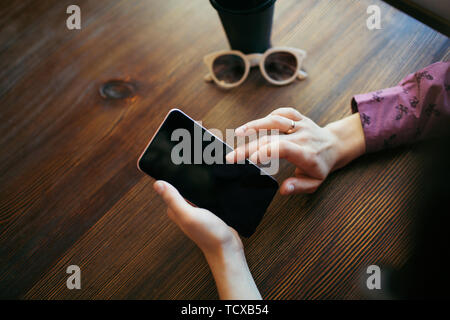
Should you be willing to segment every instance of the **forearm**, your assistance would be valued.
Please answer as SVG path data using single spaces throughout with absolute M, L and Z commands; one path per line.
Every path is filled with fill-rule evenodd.
M 257 300 L 262 299 L 247 264 L 244 252 L 242 248 L 225 248 L 212 254 L 204 254 L 207 260 L 215 280 L 220 299 L 227 300 Z
M 360 119 L 359 112 L 347 117 L 329 124 L 325 127 L 332 133 L 335 138 L 334 147 L 335 145 L 336 162 L 332 169 L 333 170 L 339 169 L 360 156 L 365 153 L 366 148 L 364 134 Z
M 368 93 L 355 95 L 351 101 L 352 112 L 359 112 L 364 133 L 367 153 L 395 147 L 441 136 L 449 126 L 450 120 L 450 62 L 438 62 L 407 76 L 396 86 Z

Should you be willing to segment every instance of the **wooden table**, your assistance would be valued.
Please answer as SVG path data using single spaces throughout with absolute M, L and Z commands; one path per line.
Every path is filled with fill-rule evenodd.
M 153 180 L 136 169 L 137 158 L 169 109 L 177 106 L 208 127 L 224 130 L 265 115 L 278 106 L 296 106 L 298 110 L 322 125 L 350 114 L 350 100 L 353 95 L 395 85 L 405 75 L 434 62 L 450 58 L 450 39 L 377 0 L 345 1 L 283 0 L 276 3 L 272 40 L 274 44 L 298 47 L 308 51 L 305 67 L 310 76 L 308 80 L 280 88 L 268 85 L 257 70 L 253 70 L 245 83 L 232 91 L 224 91 L 202 81 L 206 71 L 201 58 L 207 53 L 226 48 L 227 43 L 217 14 L 207 1 L 143 0 L 76 1 L 82 12 L 82 30 L 66 29 L 66 9 L 73 1 L 48 1 L 16 0 L 1 4 L 0 12 L 0 297 L 34 299 L 216 299 L 217 295 L 213 279 L 199 249 L 167 218 L 164 205 L 152 189 Z M 315 194 L 286 197 L 277 195 L 255 234 L 244 242 L 249 265 L 263 297 L 270 299 L 365 298 L 368 292 L 361 286 L 368 264 L 402 267 L 411 250 L 410 227 L 412 219 L 409 209 L 419 200 L 417 178 L 421 165 L 414 147 L 365 156 L 332 175 Z M 128 88 L 112 94 L 123 95 L 125 99 L 104 99 L 98 91 L 110 80 L 126 81 Z M 369 4 L 378 4 L 382 11 L 382 30 L 368 31 L 366 9 Z M 82 276 L 82 290 L 67 290 L 68 265 L 79 265 Z M 293 173 L 293 167 L 283 161 L 279 181 Z

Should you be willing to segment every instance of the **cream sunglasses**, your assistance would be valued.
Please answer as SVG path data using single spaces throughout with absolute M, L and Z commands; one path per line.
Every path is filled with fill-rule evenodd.
M 300 49 L 287 47 L 273 47 L 262 54 L 258 53 L 245 55 L 241 52 L 236 50 L 215 52 L 204 57 L 204 61 L 209 69 L 209 74 L 204 77 L 205 81 L 210 82 L 214 81 L 219 86 L 223 88 L 228 89 L 238 86 L 247 78 L 250 68 L 259 65 L 260 70 L 265 79 L 270 83 L 276 85 L 285 85 L 291 83 L 297 78 L 303 80 L 308 76 L 307 73 L 301 70 L 303 59 L 306 58 L 306 52 Z

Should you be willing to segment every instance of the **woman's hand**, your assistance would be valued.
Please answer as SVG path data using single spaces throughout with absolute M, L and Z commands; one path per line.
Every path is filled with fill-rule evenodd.
M 154 187 L 157 192 L 167 204 L 167 213 L 170 219 L 177 224 L 184 233 L 207 255 L 214 254 L 219 251 L 228 250 L 243 250 L 243 246 L 240 238 L 237 232 L 218 217 L 209 211 L 205 209 L 195 207 L 189 204 L 172 185 L 163 181 L 156 181 Z
M 154 185 L 154 189 L 162 198 L 168 206 L 167 213 L 170 219 L 175 222 L 188 237 L 197 244 L 204 254 L 209 264 L 217 285 L 219 295 L 221 299 L 261 299 L 261 297 L 248 268 L 243 248 L 242 242 L 237 232 L 217 216 L 207 210 L 195 207 L 189 204 L 172 185 L 163 181 L 156 181 Z
M 281 133 L 275 140 L 269 136 L 265 136 L 241 146 L 227 155 L 227 161 L 231 162 L 240 161 L 247 157 L 255 163 L 262 159 L 270 159 L 277 157 L 286 159 L 296 166 L 295 177 L 288 178 L 282 184 L 280 190 L 281 194 L 305 193 L 313 193 L 326 178 L 330 172 L 342 167 L 365 152 L 365 146 L 364 135 L 358 113 L 341 120 L 331 123 L 324 127 L 320 127 L 313 121 L 292 108 L 279 108 L 264 118 L 252 121 L 236 129 L 234 134 L 241 136 L 252 134 L 261 129 L 278 129 Z

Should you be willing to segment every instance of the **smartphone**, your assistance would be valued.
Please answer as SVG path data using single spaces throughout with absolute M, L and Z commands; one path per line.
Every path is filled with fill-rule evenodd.
M 158 180 L 165 180 L 174 186 L 186 200 L 199 207 L 207 209 L 219 217 L 244 237 L 250 237 L 255 231 L 262 218 L 278 189 L 278 184 L 276 180 L 262 171 L 259 167 L 247 160 L 240 164 L 230 164 L 225 161 L 225 155 L 233 149 L 202 126 L 178 109 L 171 109 L 138 160 L 138 167 L 141 171 Z

